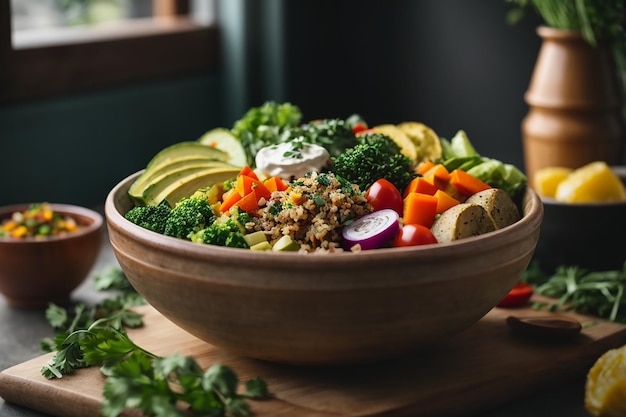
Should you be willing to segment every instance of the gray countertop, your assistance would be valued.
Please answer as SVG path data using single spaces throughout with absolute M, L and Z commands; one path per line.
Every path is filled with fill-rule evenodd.
M 6 303 L 4 299 L 0 298 L 0 371 L 41 355 L 40 341 L 43 337 L 52 336 L 53 332 L 45 318 L 43 310 L 27 310 L 11 308 Z M 552 417 L 557 416 L 580 417 L 590 417 L 589 413 L 583 408 L 585 376 L 567 382 L 556 385 L 548 391 L 539 393 L 529 397 L 524 397 L 503 407 L 499 407 L 475 417 Z M 0 398 L 0 417 L 47 417 L 47 415 L 13 404 L 7 403 Z M 90 275 L 98 274 L 108 267 L 118 265 L 107 238 L 105 235 L 102 251 Z M 93 288 L 93 279 L 88 279 L 73 294 L 73 299 L 91 304 L 98 301 L 103 297 Z

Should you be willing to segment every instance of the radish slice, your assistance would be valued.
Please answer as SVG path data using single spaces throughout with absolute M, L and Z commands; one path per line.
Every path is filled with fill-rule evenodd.
M 393 209 L 382 209 L 363 216 L 347 226 L 343 229 L 342 234 L 344 239 L 343 246 L 345 250 L 350 250 L 355 244 L 360 244 L 362 250 L 366 250 L 379 248 L 383 246 L 396 236 L 399 230 L 399 215 Z

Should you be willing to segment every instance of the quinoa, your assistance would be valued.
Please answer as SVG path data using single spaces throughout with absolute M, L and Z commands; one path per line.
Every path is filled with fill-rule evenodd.
M 357 185 L 351 183 L 330 173 L 310 172 L 304 177 L 291 182 L 287 190 L 273 192 L 270 198 L 258 212 L 254 219 L 255 225 L 253 230 L 264 231 L 272 245 L 284 235 L 288 235 L 301 246 L 301 250 L 309 252 L 319 250 L 333 250 L 341 247 L 342 237 L 341 230 L 344 225 L 373 211 L 372 207 L 367 201 Z

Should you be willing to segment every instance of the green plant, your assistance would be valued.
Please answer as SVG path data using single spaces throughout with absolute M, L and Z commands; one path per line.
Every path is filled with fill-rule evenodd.
M 516 6 L 507 13 L 507 21 L 512 24 L 519 22 L 526 14 L 530 10 L 537 12 L 547 26 L 558 29 L 578 31 L 589 44 L 596 46 L 600 40 L 606 40 L 612 48 L 618 69 L 622 73 L 626 73 L 626 2 L 622 0 L 504 0 L 508 3 L 512 3 Z

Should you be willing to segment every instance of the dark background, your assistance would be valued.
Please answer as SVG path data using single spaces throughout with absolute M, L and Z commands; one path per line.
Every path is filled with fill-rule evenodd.
M 46 201 L 101 206 L 111 188 L 123 178 L 143 168 L 152 156 L 162 148 L 179 141 L 195 140 L 212 127 L 228 127 L 251 106 L 261 105 L 265 100 L 288 101 L 299 106 L 306 120 L 327 117 L 345 117 L 357 112 L 371 124 L 423 121 L 443 137 L 451 137 L 460 129 L 465 130 L 480 153 L 523 167 L 520 124 L 527 111 L 523 98 L 541 42 L 534 31 L 540 21 L 533 15 L 513 27 L 505 21 L 510 5 L 504 0 L 308 0 L 244 1 L 246 15 L 240 28 L 221 21 L 224 30 L 241 32 L 247 41 L 239 52 L 223 44 L 223 64 L 217 72 L 198 74 L 152 83 L 139 83 L 111 89 L 0 106 L 0 205 L 33 201 Z M 234 53 L 246 57 L 235 65 L 227 56 Z M 245 74 L 244 86 L 231 74 L 239 70 Z

